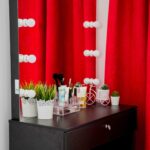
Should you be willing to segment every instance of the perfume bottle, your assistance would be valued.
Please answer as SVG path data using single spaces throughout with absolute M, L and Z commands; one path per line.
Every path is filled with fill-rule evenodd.
M 77 87 L 77 98 L 79 98 L 80 108 L 86 108 L 86 104 L 87 96 L 86 98 L 87 91 L 87 87 L 85 86 L 83 87 Z

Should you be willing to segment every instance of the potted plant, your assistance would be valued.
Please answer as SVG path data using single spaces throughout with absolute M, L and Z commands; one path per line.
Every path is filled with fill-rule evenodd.
M 119 103 L 120 95 L 118 91 L 113 91 L 111 94 L 111 104 L 114 105 L 119 105 Z
M 53 111 L 54 103 L 54 99 L 56 95 L 56 86 L 54 85 L 48 85 L 40 83 L 38 83 L 35 88 L 37 101 L 38 118 L 39 119 L 52 119 L 53 117 Z
M 23 117 L 36 117 L 37 115 L 37 108 L 35 96 L 36 94 L 34 90 L 35 86 L 33 82 L 28 83 L 26 82 L 22 85 L 21 86 L 20 95 L 21 99 L 22 113 Z
M 103 84 L 98 90 L 98 99 L 101 100 L 109 100 L 109 92 L 110 92 L 109 88 L 107 84 Z

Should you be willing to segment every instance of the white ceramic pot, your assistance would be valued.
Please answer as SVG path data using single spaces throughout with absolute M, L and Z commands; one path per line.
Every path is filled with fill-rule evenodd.
M 30 98 L 26 99 L 28 98 L 21 98 L 22 106 L 22 113 L 23 117 L 36 117 L 37 115 L 37 103 L 36 99 Z
M 97 94 L 97 99 L 102 100 L 109 100 L 109 96 L 110 90 L 109 89 L 107 90 L 98 89 Z
M 119 96 L 113 97 L 115 96 L 111 96 L 111 105 L 118 106 L 119 104 L 120 97 Z
M 38 115 L 38 119 L 52 119 L 53 118 L 53 114 L 54 102 L 53 100 L 46 101 L 42 100 L 38 101 L 37 100 L 37 105 Z

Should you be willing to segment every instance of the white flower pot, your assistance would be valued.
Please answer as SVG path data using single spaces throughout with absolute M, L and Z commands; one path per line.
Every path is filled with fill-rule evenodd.
M 109 100 L 109 96 L 110 90 L 109 89 L 107 90 L 98 89 L 97 94 L 97 99 L 102 100 Z
M 23 117 L 36 117 L 37 115 L 37 106 L 36 99 L 30 98 L 26 99 L 28 98 L 21 98 L 22 106 L 22 113 Z
M 120 97 L 118 95 L 117 97 L 111 96 L 111 105 L 118 106 L 119 104 Z
M 38 119 L 52 119 L 53 118 L 53 114 L 54 102 L 53 100 L 46 101 L 42 100 L 38 101 L 37 102 L 38 115 Z

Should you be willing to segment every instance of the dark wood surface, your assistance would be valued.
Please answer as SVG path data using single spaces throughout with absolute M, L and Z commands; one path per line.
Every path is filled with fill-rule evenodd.
M 96 147 L 96 146 L 105 144 L 120 138 L 121 137 L 128 134 L 128 135 L 132 133 L 132 134 L 136 127 L 136 109 L 132 108 L 126 108 L 126 112 L 124 109 L 120 109 L 117 114 L 114 114 L 114 110 L 112 114 L 112 107 L 110 107 L 105 111 L 111 112 L 109 115 L 110 116 L 105 117 L 93 122 L 94 123 L 88 123 L 87 121 L 87 125 L 83 126 L 71 131 L 67 132 L 66 132 L 65 136 L 66 146 L 65 146 L 67 150 L 90 150 Z M 106 128 L 106 125 L 109 125 L 110 128 Z M 82 144 L 82 149 L 81 147 Z
M 105 107 L 97 105 L 90 108 L 84 109 L 79 112 L 62 117 L 54 116 L 54 118 L 50 120 L 38 120 L 37 118 L 31 119 L 23 118 L 22 121 L 10 120 L 10 150 L 42 150 L 40 149 L 47 150 L 108 150 L 112 149 L 121 150 L 119 149 L 126 150 L 134 150 L 134 130 L 135 132 L 137 122 L 136 117 L 137 112 L 136 107 L 132 106 L 111 106 Z M 106 125 L 108 125 L 112 128 L 107 128 Z
M 61 130 L 67 131 L 70 130 L 80 127 L 98 120 L 101 119 L 108 117 L 109 117 L 112 115 L 116 115 L 125 111 L 131 110 L 133 109 L 134 111 L 136 107 L 132 106 L 123 106 L 125 105 L 117 106 L 110 106 L 104 107 L 100 105 L 95 105 L 95 106 L 84 109 L 83 109 L 79 112 L 78 112 L 64 116 L 65 117 L 58 116 L 54 116 L 53 119 L 49 120 L 40 120 L 36 118 L 23 118 L 19 121 L 23 123 L 28 123 L 32 125 L 38 125 L 45 126 L 58 129 Z
M 10 142 L 10 150 L 64 150 L 63 141 L 64 136 L 63 132 L 50 128 L 46 128 L 43 126 L 32 126 L 28 124 L 22 124 L 18 121 L 11 121 L 9 126 Z

